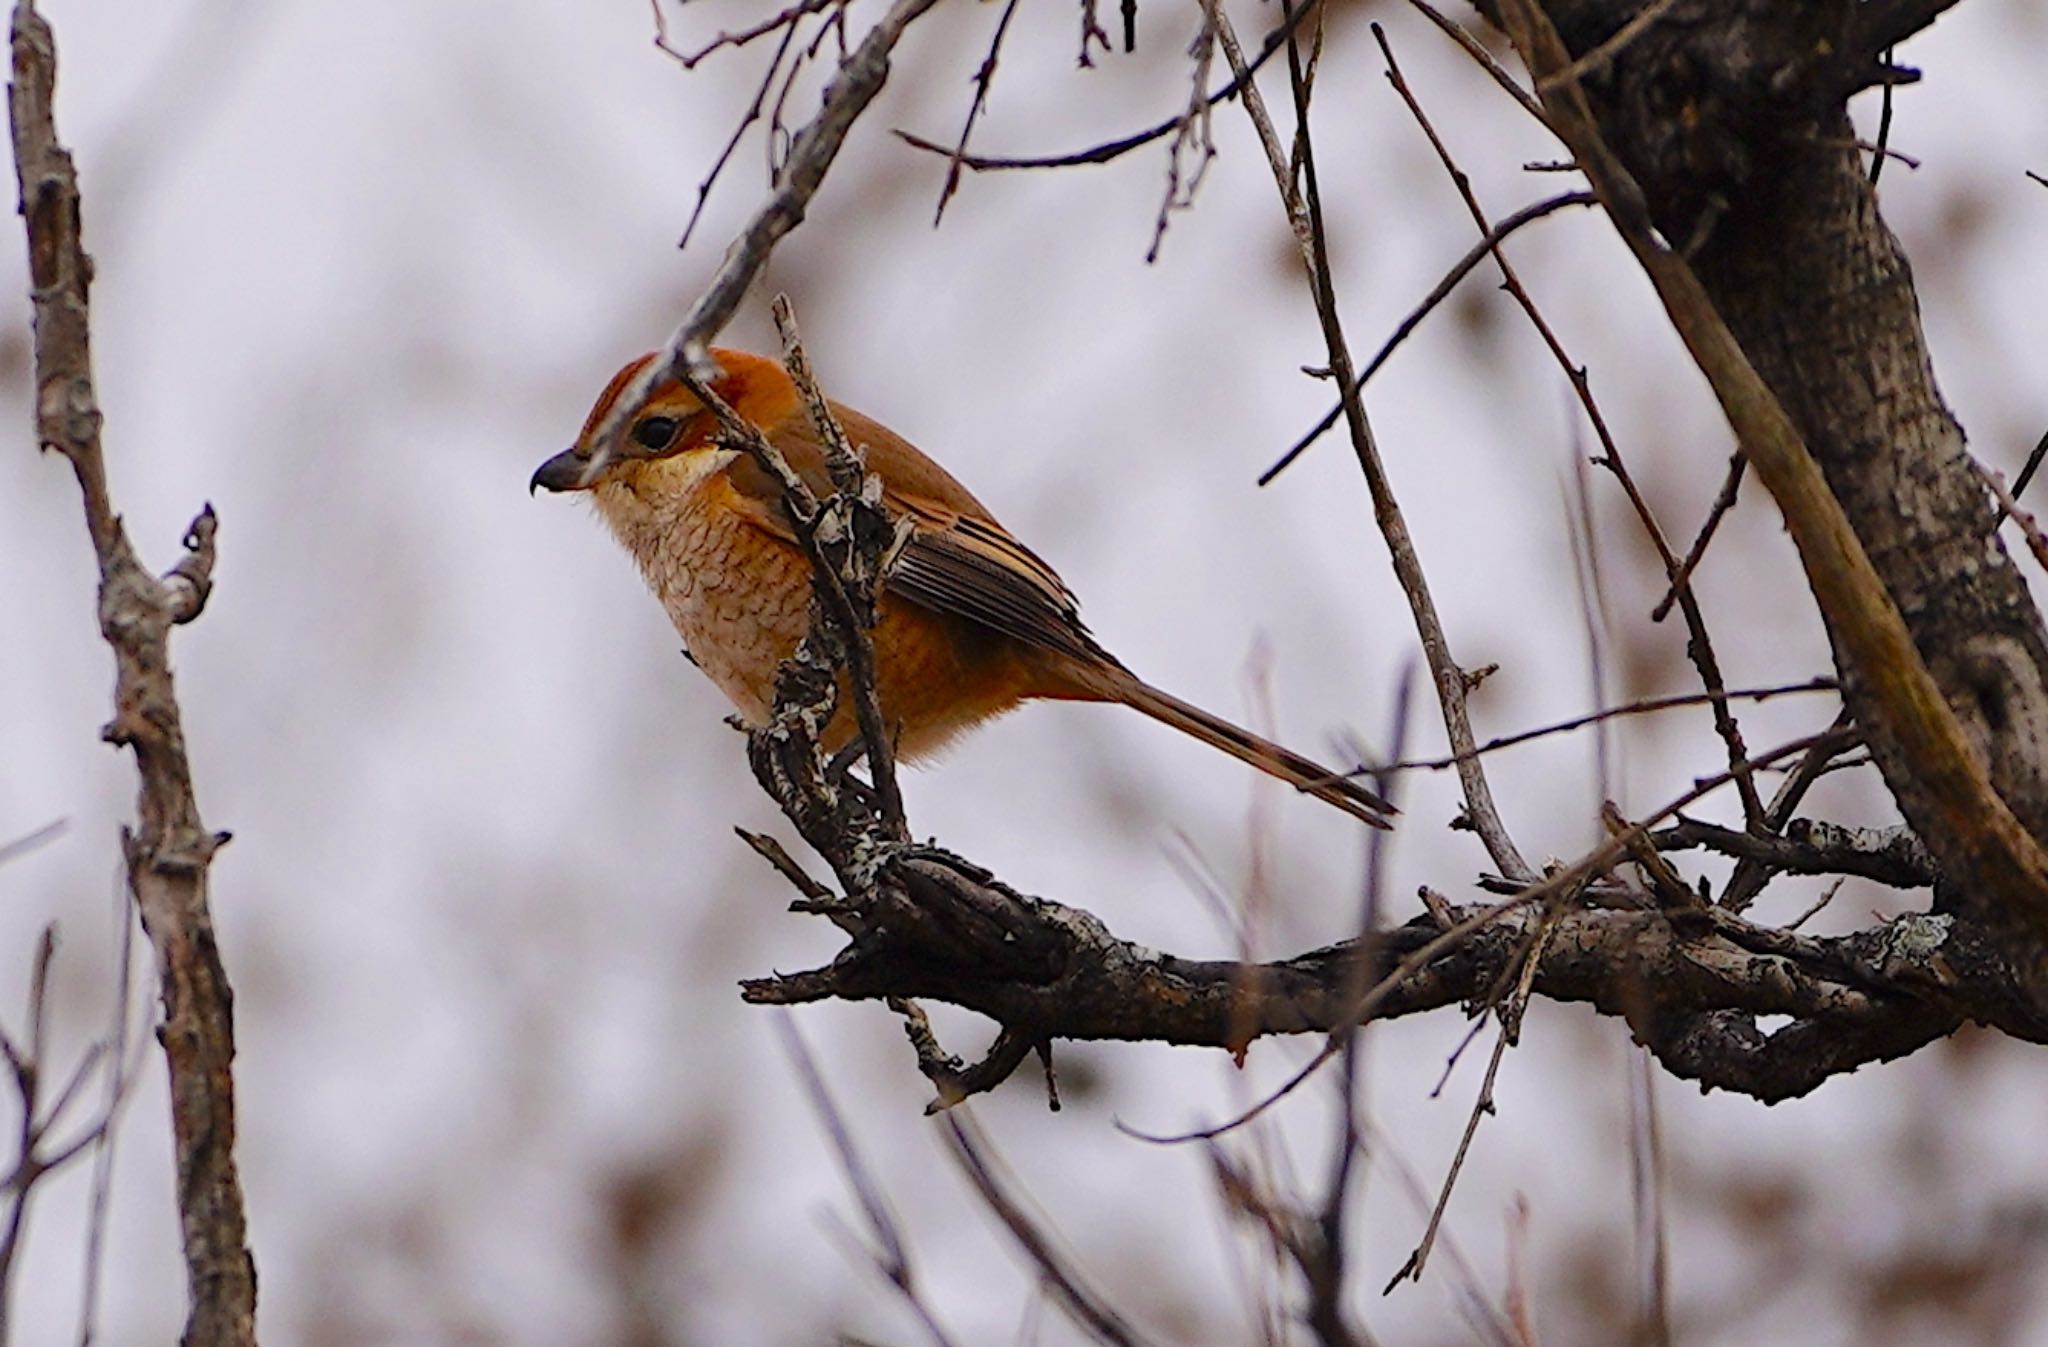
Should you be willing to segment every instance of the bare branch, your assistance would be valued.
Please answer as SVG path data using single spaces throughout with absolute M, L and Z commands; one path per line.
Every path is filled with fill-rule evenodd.
M 1755 862 L 1771 873 L 1853 875 L 1902 889 L 1930 886 L 1938 876 L 1936 865 L 1917 836 L 1904 827 L 1878 829 L 1850 828 L 1821 821 L 1794 819 L 1781 834 L 1744 832 L 1686 818 L 1676 824 L 1651 834 L 1650 840 L 1661 853 L 1696 848 Z
M 51 104 L 57 63 L 52 32 L 28 0 L 17 0 L 12 27 L 14 78 L 9 90 L 12 138 L 31 267 L 38 441 L 65 454 L 79 482 L 100 572 L 99 623 L 116 656 L 115 717 L 104 736 L 132 748 L 141 780 L 137 828 L 123 836 L 129 883 L 161 966 L 164 1021 L 160 1034 L 169 1069 L 172 1119 L 190 1303 L 184 1337 L 187 1347 L 237 1347 L 254 1342 L 255 1279 L 235 1158 L 232 997 L 213 936 L 207 897 L 209 859 L 226 838 L 206 831 L 197 809 L 168 656 L 169 629 L 201 611 L 210 578 L 216 521 L 208 508 L 188 530 L 186 556 L 162 582 L 142 567 L 111 504 L 100 443 L 100 418 L 92 383 L 87 294 L 92 270 L 82 242 L 80 198 L 72 158 L 57 139 Z
M 870 1251 L 879 1270 L 906 1302 L 937 1347 L 952 1347 L 950 1338 L 921 1294 L 898 1220 L 855 1145 L 841 1113 L 831 1095 L 811 1053 L 792 1017 L 786 1012 L 777 1016 L 777 1026 L 807 1096 L 826 1131 L 843 1172 L 880 1247 Z

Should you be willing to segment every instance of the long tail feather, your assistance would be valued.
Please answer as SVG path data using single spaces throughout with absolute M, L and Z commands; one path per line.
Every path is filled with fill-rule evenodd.
M 1195 706 L 1131 677 L 1127 686 L 1118 688 L 1115 699 L 1245 762 L 1378 828 L 1390 828 L 1387 816 L 1398 813 L 1394 806 L 1350 777 L 1332 771 L 1311 760 L 1256 735 Z

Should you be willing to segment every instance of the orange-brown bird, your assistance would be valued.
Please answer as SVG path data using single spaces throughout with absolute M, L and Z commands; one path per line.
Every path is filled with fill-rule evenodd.
M 977 499 L 932 459 L 879 423 L 835 402 L 833 410 L 881 486 L 884 507 L 913 525 L 887 571 L 873 636 L 878 704 L 904 759 L 928 755 L 961 731 L 1036 698 L 1123 703 L 1377 826 L 1392 806 L 1359 784 L 1143 682 L 1097 643 L 1079 618 L 1077 601 L 1050 566 L 1010 534 Z M 808 630 L 812 564 L 785 511 L 780 485 L 747 454 L 715 443 L 715 416 L 673 377 L 658 382 L 623 433 L 622 452 L 593 442 L 612 405 L 655 356 L 628 363 L 607 385 L 573 446 L 542 463 L 530 485 L 556 491 L 586 491 L 669 615 L 694 660 L 753 725 L 770 719 L 776 670 Z M 740 415 L 760 429 L 821 498 L 830 491 L 822 445 L 787 370 L 775 359 L 720 348 L 710 387 Z M 843 706 L 826 734 L 828 748 L 852 738 L 853 721 Z

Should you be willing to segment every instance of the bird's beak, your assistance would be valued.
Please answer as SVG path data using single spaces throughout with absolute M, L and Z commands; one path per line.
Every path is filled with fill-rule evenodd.
M 555 492 L 586 490 L 590 484 L 589 478 L 592 460 L 572 448 L 560 452 L 546 460 L 533 475 L 529 484 L 530 495 L 542 487 Z

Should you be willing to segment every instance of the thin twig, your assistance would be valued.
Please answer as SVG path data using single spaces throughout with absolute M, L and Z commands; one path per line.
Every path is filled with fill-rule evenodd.
M 1100 24 L 1097 12 L 1097 0 L 1080 0 L 1080 39 L 1077 68 L 1090 69 L 1095 66 L 1089 50 L 1092 45 L 1099 45 L 1105 55 L 1110 53 L 1112 48 L 1108 33 Z
M 1451 1164 L 1419 1243 L 1385 1288 L 1388 1293 L 1404 1279 L 1419 1281 L 1433 1248 L 1454 1187 L 1483 1117 L 1494 1112 L 1495 1082 L 1508 1045 L 1518 1040 L 1521 1015 L 1531 996 L 1535 976 L 1554 929 L 1557 902 L 1566 900 L 1556 900 L 1534 929 L 1519 962 L 1519 974 L 1513 999 L 1500 1016 L 1501 1028 L 1485 1074 Z
M 934 228 L 942 221 L 946 206 L 959 187 L 967 145 L 976 122 L 984 110 L 997 66 L 1001 48 L 1019 0 L 1006 0 L 987 53 L 973 80 L 975 91 L 958 140 L 951 154 L 933 220 Z M 1084 28 L 1083 55 L 1085 61 L 1086 33 Z
M 2044 536 L 2041 526 L 2031 513 L 2018 505 L 2014 493 L 2008 490 L 2001 472 L 1979 463 L 1979 471 L 1998 503 L 2003 516 L 2018 524 L 2036 563 L 2048 570 L 2048 536 Z
M 1345 1216 L 1361 1147 L 1360 1100 L 1363 1046 L 1359 1027 L 1343 1031 L 1338 1100 L 1340 1119 L 1325 1197 L 1317 1221 L 1316 1257 L 1302 1260 L 1312 1292 L 1306 1320 L 1329 1347 L 1357 1340 L 1343 1311 L 1348 1252 Z M 1354 938 L 1355 962 L 1344 993 L 1347 1002 L 1362 999 L 1368 988 L 1368 971 L 1375 958 L 1382 909 L 1388 834 L 1376 832 L 1369 839 L 1360 913 Z M 1397 689 L 1388 744 L 1397 758 L 1406 744 L 1414 665 L 1410 662 Z M 1383 795 L 1394 788 L 1394 777 L 1383 773 L 1375 783 Z
M 1766 828 L 1772 834 L 1780 833 L 1790 821 L 1810 787 L 1835 764 L 1835 760 L 1862 741 L 1848 730 L 1852 719 L 1845 708 L 1836 716 L 1831 737 L 1811 747 L 1780 786 L 1766 812 Z M 1771 879 L 1774 871 L 1760 859 L 1740 859 L 1722 892 L 1719 903 L 1733 912 L 1744 912 Z
M 0 843 L 0 867 L 8 864 L 55 840 L 68 830 L 69 820 L 60 817 L 6 843 Z
M 1214 105 L 1206 95 L 1209 74 L 1218 42 L 1215 0 L 1203 0 L 1202 23 L 1189 51 L 1193 67 L 1188 105 L 1174 129 L 1169 147 L 1167 181 L 1145 261 L 1152 263 L 1158 256 L 1173 212 L 1191 207 L 1196 193 L 1216 153 L 1211 130 L 1211 111 Z M 1192 171 L 1184 170 L 1183 158 L 1191 153 L 1197 159 Z M 1249 97 L 1256 89 L 1247 81 L 1242 89 Z
M 760 119 L 769 91 L 796 36 L 797 28 L 792 24 L 786 28 L 750 103 L 706 175 L 698 184 L 696 200 L 677 245 L 678 249 L 686 249 L 705 212 L 711 192 L 736 151 L 748 128 Z
M 693 52 L 683 52 L 671 43 L 660 0 L 650 0 L 656 28 L 655 46 L 674 59 L 688 71 L 719 50 L 741 48 L 772 32 L 784 30 L 784 44 L 802 18 L 832 6 L 843 6 L 847 0 L 802 0 L 747 28 L 732 32 L 722 32 L 708 44 Z
M 1653 0 L 1607 38 L 1560 70 L 1544 77 L 1538 84 L 1539 92 L 1545 92 L 1566 82 L 1574 82 L 1601 72 L 1630 45 L 1674 7 L 1676 0 Z
M 1883 166 L 1888 156 L 1888 150 L 1894 114 L 1894 85 L 1889 81 L 1884 81 L 1881 89 L 1880 115 L 1876 141 L 1869 176 L 1870 184 L 1874 189 L 1878 184 Z M 1886 66 L 1892 63 L 1893 48 L 1886 48 L 1881 59 Z
M 12 1163 L 0 1177 L 0 1197 L 6 1198 L 6 1215 L 0 1225 L 0 1343 L 12 1342 L 12 1276 L 21 1251 L 31 1201 L 40 1184 L 68 1167 L 91 1149 L 109 1147 L 120 1108 L 125 1101 L 124 1077 L 127 1011 L 125 942 L 121 970 L 123 983 L 117 988 L 115 1038 L 89 1044 L 53 1093 L 48 1048 L 50 974 L 56 950 L 55 925 L 44 926 L 31 958 L 26 1032 L 20 1043 L 0 1027 L 0 1056 L 6 1063 L 20 1110 Z M 68 1124 L 73 1104 L 95 1080 L 107 1086 L 102 1106 L 75 1134 L 61 1141 L 54 1134 Z M 98 1198 L 100 1179 L 96 1172 L 94 1204 L 88 1233 L 89 1249 L 97 1247 L 103 1227 L 103 1204 Z M 133 918 L 124 899 L 121 916 L 131 929 Z M 89 1301 L 82 1317 L 89 1333 L 92 1313 Z
M 1540 124 L 1547 125 L 1547 117 L 1537 97 L 1522 86 L 1479 40 L 1462 25 L 1453 20 L 1425 0 L 1410 0 L 1410 4 L 1453 41 L 1532 117 Z
M 1643 699 L 1495 738 L 1470 750 L 1473 755 L 1482 755 L 1611 719 L 1678 708 L 1708 704 L 1710 699 L 1707 693 L 1685 693 Z M 1821 677 L 1799 682 L 1760 687 L 1728 690 L 1724 695 L 1731 699 L 1763 701 L 1785 695 L 1809 692 L 1835 691 L 1838 685 L 1830 678 Z M 1387 765 L 1377 770 L 1389 772 L 1412 770 L 1440 770 L 1456 765 L 1457 754 L 1436 758 L 1409 760 Z
M 1005 157 L 968 155 L 961 158 L 962 167 L 973 172 L 1057 169 L 1108 163 L 1175 133 L 1183 126 L 1185 112 L 1165 119 L 1138 132 L 1077 151 L 1047 155 Z M 1317 6 L 1312 4 L 1296 11 L 1293 19 L 1269 32 L 1256 55 L 1247 64 L 1245 78 L 1235 77 L 1205 98 L 1209 109 L 1238 96 L 1246 78 L 1255 73 L 1278 51 L 1290 33 Z M 955 148 L 898 128 L 892 133 L 911 147 L 950 158 Z
M 1567 207 L 1596 205 L 1598 199 L 1589 191 L 1576 191 L 1548 198 L 1521 208 L 1494 224 L 1444 275 L 1419 304 L 1404 317 L 1359 375 L 1359 392 L 1401 344 L 1471 271 L 1493 253 L 1501 243 L 1526 225 Z M 1266 487 L 1327 432 L 1344 416 L 1341 401 L 1257 477 L 1257 484 Z
M 2044 433 L 2030 453 L 2014 483 L 2012 493 L 2015 498 L 2023 495 L 2045 458 L 2048 458 L 2048 433 Z
M 1373 500 L 1375 519 L 1387 544 L 1396 575 L 1408 600 L 1436 691 L 1450 746 L 1455 753 L 1467 753 L 1474 745 L 1467 700 L 1470 685 L 1453 655 L 1407 524 L 1392 493 L 1391 483 L 1367 418 L 1348 343 L 1339 316 L 1312 136 L 1307 132 L 1311 109 L 1292 41 L 1289 50 L 1305 199 L 1310 221 L 1311 250 L 1306 260 L 1332 373 L 1343 391 L 1344 413 L 1351 441 Z M 1465 760 L 1457 768 L 1468 820 L 1501 873 L 1514 880 L 1534 879 L 1535 872 L 1522 857 L 1498 812 L 1486 775 L 1477 760 Z
M 814 1111 L 823 1126 L 848 1183 L 880 1248 L 869 1251 L 875 1264 L 908 1305 L 937 1347 L 951 1347 L 951 1340 L 920 1292 L 900 1224 L 860 1153 L 808 1047 L 788 1010 L 777 1014 L 775 1022 L 783 1044 Z
M 1299 136 L 1302 192 L 1294 191 L 1292 167 L 1284 158 L 1268 157 L 1284 211 L 1299 200 L 1308 226 L 1299 250 L 1327 351 L 1330 371 L 1342 392 L 1342 413 L 1372 501 L 1375 521 L 1387 545 L 1394 572 L 1409 603 L 1432 678 L 1452 752 L 1469 755 L 1475 744 L 1467 705 L 1468 683 L 1453 655 L 1412 538 L 1395 497 L 1364 408 L 1360 382 L 1342 326 L 1331 272 L 1313 143 L 1305 130 L 1309 121 L 1309 103 L 1294 42 L 1289 42 L 1289 70 Z M 1534 877 L 1501 820 L 1482 766 L 1475 757 L 1461 757 L 1457 767 L 1467 813 L 1475 830 L 1500 872 L 1518 880 Z M 1243 85 L 1248 116 L 1264 117 L 1262 96 L 1244 68 L 1233 66 Z M 1209 11 L 1227 24 L 1220 8 L 1209 0 Z M 1295 17 L 1289 0 L 1282 0 L 1284 16 Z
M 132 1092 L 130 1087 L 140 1066 L 147 1038 L 131 1031 L 132 969 L 137 917 L 122 897 L 116 918 L 120 928 L 110 1053 L 103 1112 L 104 1122 L 95 1136 L 81 1310 L 80 1347 L 93 1347 L 112 1187 L 119 1114 Z
M 1740 486 L 1746 471 L 1746 459 L 1739 451 L 1732 455 L 1722 486 L 1711 506 L 1701 528 L 1676 573 L 1668 579 L 1666 593 L 1653 608 L 1650 615 L 1651 622 L 1663 622 L 1676 600 L 1681 588 L 1689 582 L 1722 520 L 1737 502 Z
M 978 1128 L 958 1109 L 944 1114 L 955 1160 L 983 1200 L 1010 1233 L 1038 1271 L 1058 1304 L 1087 1335 L 1115 1347 L 1136 1347 L 1146 1340 L 1096 1292 L 1086 1285 L 1078 1272 L 1008 1191 L 990 1158 Z
M 1628 1053 L 1631 1177 L 1637 1292 L 1635 1326 L 1629 1340 L 1638 1347 L 1670 1347 L 1672 1336 L 1669 1311 L 1668 1237 L 1664 1198 L 1664 1171 L 1663 1150 L 1655 1092 L 1656 1074 L 1648 1050 L 1633 1046 Z

